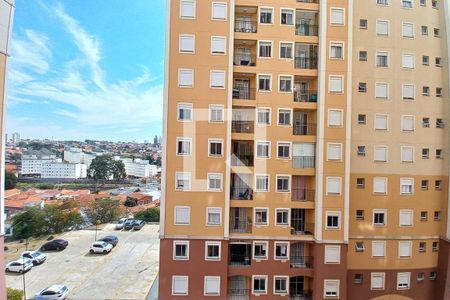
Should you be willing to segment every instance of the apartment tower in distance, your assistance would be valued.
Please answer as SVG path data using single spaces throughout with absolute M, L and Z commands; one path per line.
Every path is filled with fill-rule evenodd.
M 450 225 L 448 221 L 450 136 L 448 47 L 450 2 L 445 0 L 167 0 L 167 38 L 165 79 L 164 144 L 160 237 L 161 245 L 159 289 L 160 299 L 317 299 L 450 299 Z
M 5 231 L 4 208 L 4 177 L 3 175 L 5 170 L 4 165 L 5 142 L 3 126 L 5 110 L 6 92 L 6 86 L 7 64 L 9 55 L 8 52 L 11 34 L 13 14 L 14 14 L 14 0 L 0 0 L 0 136 L 2 137 L 0 140 L 0 147 L 1 151 L 0 160 L 1 169 L 0 176 L 0 182 L 1 186 L 0 191 L 0 253 L 1 263 L 4 259 L 4 235 Z M 6 294 L 5 275 L 3 271 L 0 276 L 0 299 L 6 299 Z

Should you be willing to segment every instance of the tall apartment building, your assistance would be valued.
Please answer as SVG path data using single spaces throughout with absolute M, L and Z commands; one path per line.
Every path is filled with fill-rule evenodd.
M 6 81 L 8 56 L 10 47 L 9 46 L 12 26 L 12 22 L 14 11 L 14 0 L 0 0 L 0 136 L 4 137 L 4 132 L 3 128 L 5 108 L 4 104 L 6 97 Z M 0 191 L 0 261 L 3 261 L 4 241 L 5 226 L 4 225 L 4 193 L 3 195 L 4 180 L 3 173 L 4 175 L 5 141 L 0 139 L 1 158 L 0 161 L 1 167 L 0 184 L 1 188 Z M 5 277 L 4 273 L 0 273 L 0 299 L 6 299 L 6 292 Z
M 449 252 L 450 225 L 448 221 L 450 136 L 448 53 L 450 1 L 436 0 L 167 0 L 167 36 L 165 80 L 164 143 L 160 236 L 161 244 L 159 290 L 161 299 L 278 299 L 450 299 Z

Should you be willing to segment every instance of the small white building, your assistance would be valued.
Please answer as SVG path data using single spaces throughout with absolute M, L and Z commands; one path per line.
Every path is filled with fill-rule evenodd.
M 69 163 L 76 163 L 85 164 L 87 168 L 89 168 L 92 161 L 96 156 L 96 155 L 83 152 L 81 148 L 71 148 L 69 149 L 65 149 L 64 152 L 64 161 L 68 162 Z
M 21 165 L 21 169 L 20 174 L 23 175 L 40 175 L 42 172 L 42 165 L 49 162 L 61 162 L 61 159 L 56 159 L 56 155 L 47 150 L 43 149 L 44 150 L 38 151 L 32 150 L 22 155 Z
M 42 165 L 42 169 L 41 178 L 52 179 L 72 179 L 87 178 L 87 169 L 85 164 L 76 163 L 58 162 L 47 162 Z
M 157 166 L 155 165 L 151 165 L 148 160 L 134 159 L 134 160 L 130 158 L 124 158 L 120 160 L 124 163 L 127 176 L 130 176 L 140 178 L 144 178 L 153 176 L 157 174 Z

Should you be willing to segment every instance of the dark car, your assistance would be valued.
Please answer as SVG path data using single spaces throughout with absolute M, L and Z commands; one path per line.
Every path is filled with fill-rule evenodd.
M 125 230 L 129 230 L 133 229 L 133 225 L 135 220 L 133 219 L 128 219 L 124 224 L 123 229 Z
M 118 244 L 119 240 L 118 237 L 114 236 L 110 235 L 112 236 L 107 236 L 101 239 L 99 239 L 99 241 L 103 241 L 110 244 L 114 247 Z
M 135 220 L 133 224 L 133 230 L 140 230 L 145 224 L 146 223 L 142 220 Z
M 55 239 L 44 244 L 41 248 L 41 250 L 46 251 L 50 250 L 54 250 L 58 251 L 63 250 L 68 246 L 68 241 L 61 239 Z

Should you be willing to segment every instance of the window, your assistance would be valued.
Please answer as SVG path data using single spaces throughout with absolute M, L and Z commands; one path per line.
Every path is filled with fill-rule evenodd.
M 330 11 L 330 24 L 333 25 L 344 25 L 345 23 L 345 9 L 341 8 L 331 8 Z
M 374 125 L 376 130 L 387 130 L 388 128 L 388 116 L 386 115 L 375 115 L 374 121 L 375 119 L 375 123 Z
M 421 211 L 421 216 L 420 214 L 421 221 L 427 221 L 428 217 L 428 212 L 426 211 Z
M 414 162 L 414 147 L 410 146 L 402 146 L 401 149 L 401 161 L 406 163 L 410 163 Z
M 344 54 L 343 49 L 344 45 L 345 44 L 341 43 L 332 42 L 330 45 L 330 58 L 333 59 L 342 59 L 344 58 Z
M 376 0 L 376 3 L 379 5 L 385 5 L 385 6 L 389 5 L 389 1 L 387 0 Z
M 275 259 L 278 260 L 285 260 L 289 258 L 289 243 L 285 242 L 275 242 Z
M 339 297 L 339 285 L 340 281 L 338 280 L 324 280 L 324 297 L 326 298 L 331 297 L 336 298 L 334 297 Z
M 188 206 L 176 206 L 175 209 L 175 224 L 178 225 L 186 225 L 190 224 L 190 207 Z
M 343 114 L 342 110 L 337 110 L 329 109 L 328 112 L 328 126 L 331 127 L 342 127 L 342 114 Z
M 432 7 L 434 8 L 438 8 L 438 1 L 436 0 L 432 0 Z
M 365 178 L 357 178 L 357 188 L 365 188 Z
M 378 273 L 372 272 L 371 275 L 371 290 L 384 290 L 385 282 L 385 273 Z
M 258 108 L 257 111 L 257 119 L 258 125 L 270 125 L 271 123 L 271 112 L 270 108 Z
M 327 143 L 327 148 L 328 160 L 341 160 L 342 158 L 342 144 Z
M 403 54 L 402 57 L 402 67 L 404 68 L 411 69 L 415 68 L 415 55 L 413 54 Z
M 364 114 L 358 114 L 358 124 L 363 125 L 367 124 L 366 123 L 366 115 Z
M 328 245 L 326 245 L 325 248 L 325 264 L 339 264 L 340 262 L 340 246 Z
M 339 229 L 340 227 L 340 213 L 338 212 L 326 212 L 326 228 L 329 229 Z
M 282 25 L 294 25 L 294 11 L 290 9 L 281 9 L 281 19 L 280 21 Z
M 439 221 L 441 218 L 441 212 L 439 211 L 435 211 L 434 214 L 434 219 L 435 221 Z
M 222 105 L 210 105 L 209 108 L 209 122 L 214 123 L 220 123 L 224 122 L 224 106 Z
M 191 189 L 191 173 L 185 172 L 176 172 L 176 190 L 184 190 L 186 191 Z
M 437 190 L 441 190 L 442 188 L 442 181 L 440 180 L 436 180 L 435 183 L 435 189 Z
M 436 128 L 443 128 L 444 126 L 444 124 L 443 119 L 439 118 L 437 118 L 436 121 Z
M 433 252 L 437 252 L 439 250 L 439 246 L 438 242 L 432 242 L 432 250 Z
M 213 2 L 212 5 L 212 19 L 217 20 L 226 20 L 227 18 L 227 3 L 215 2 Z
M 214 173 L 208 173 L 208 191 L 221 191 L 222 189 L 222 174 Z
M 341 178 L 339 177 L 327 177 L 326 184 L 326 191 L 327 195 L 341 195 Z
M 291 43 L 282 43 L 284 42 L 280 43 L 280 58 L 288 59 L 292 59 L 293 57 L 293 44 Z
M 430 279 L 431 280 L 435 280 L 437 275 L 436 276 L 436 272 L 434 271 L 430 272 L 429 280 Z
M 430 126 L 430 118 L 426 117 L 425 116 L 422 120 L 422 127 L 425 128 L 429 128 Z
M 419 252 L 426 252 L 426 242 L 419 242 Z
M 189 241 L 174 241 L 173 244 L 173 259 L 176 260 L 185 260 L 189 259 Z
M 376 23 L 376 34 L 381 36 L 385 36 L 389 35 L 389 21 L 383 20 L 377 20 Z
M 367 61 L 367 51 L 359 51 L 359 61 Z
M 424 56 L 426 55 L 422 56 L 422 65 L 428 66 L 429 64 L 429 56 Z
M 388 150 L 389 149 L 385 146 L 375 146 L 374 151 L 374 161 L 377 162 L 387 162 Z
M 388 84 L 386 83 L 381 83 L 377 82 L 375 85 L 375 96 L 376 98 L 387 99 L 389 94 L 388 88 Z
M 436 97 L 442 97 L 443 96 L 442 92 L 442 88 L 438 88 L 440 87 L 436 88 Z
M 377 52 L 376 59 L 376 66 L 379 67 L 388 67 L 389 60 L 387 52 Z
M 422 6 L 426 6 L 426 1 L 428 0 L 420 0 L 420 5 Z
M 368 23 L 367 19 L 360 19 L 359 23 L 360 29 L 367 29 L 368 27 Z
M 430 94 L 430 88 L 427 86 L 423 86 L 422 91 L 422 95 L 425 96 L 429 96 Z
M 289 210 L 287 209 L 276 209 L 276 225 L 288 225 L 289 223 Z
M 260 23 L 263 24 L 272 24 L 273 22 L 273 9 L 271 8 L 260 8 Z
M 421 31 L 422 35 L 428 35 L 428 27 L 426 26 L 421 26 Z
M 355 251 L 358 252 L 364 252 L 365 248 L 364 246 L 364 242 L 356 242 L 355 245 Z
M 280 92 L 292 92 L 292 76 L 280 76 L 279 79 L 279 88 Z
M 268 58 L 272 57 L 272 42 L 266 41 L 259 41 L 259 57 Z
M 281 295 L 286 295 L 288 292 L 288 281 L 289 277 L 274 276 L 274 294 Z
M 440 30 L 438 28 L 434 28 L 433 30 L 435 38 L 436 37 L 440 37 Z
M 442 149 L 436 149 L 436 152 L 435 153 L 436 159 L 443 159 L 443 154 Z
M 177 155 L 184 156 L 189 156 L 191 155 L 191 151 L 192 139 L 190 138 L 179 138 L 181 137 L 177 138 Z
M 193 117 L 192 115 L 193 109 L 193 105 L 191 104 L 178 103 L 178 112 L 177 117 L 178 121 L 192 121 Z
M 413 224 L 413 210 L 400 210 L 399 213 L 399 225 L 402 226 L 412 226 Z
M 435 65 L 438 67 L 442 67 L 442 59 L 440 57 L 436 57 L 435 60 Z
M 364 210 L 356 210 L 356 220 L 364 220 Z
M 425 278 L 425 276 L 424 272 L 419 272 L 417 275 L 417 282 L 423 282 Z
M 385 255 L 385 241 L 372 241 L 372 256 L 375 257 L 384 257 Z
M 343 93 L 344 89 L 343 88 L 343 76 L 330 76 L 329 79 L 329 92 L 332 93 Z
M 269 158 L 270 156 L 270 142 L 260 141 L 258 141 L 257 144 L 257 158 Z
M 367 83 L 363 82 L 360 82 L 358 85 L 358 92 L 365 93 L 367 92 Z
M 222 212 L 221 208 L 215 207 L 208 207 L 207 210 L 207 225 L 221 225 L 221 212 Z
M 205 296 L 209 296 L 211 295 L 216 296 L 220 295 L 220 276 L 205 276 L 204 279 L 204 294 Z
M 357 149 L 357 155 L 360 156 L 365 156 L 366 154 L 366 147 L 364 146 L 358 146 Z
M 190 69 L 179 69 L 178 72 L 178 86 L 182 88 L 193 87 L 194 81 L 194 70 Z
M 400 181 L 400 193 L 403 194 L 413 194 L 414 179 L 412 178 L 401 178 Z
M 286 175 L 287 176 L 277 175 L 277 192 L 289 192 L 290 190 L 290 176 Z
M 402 36 L 408 38 L 414 38 L 414 24 L 412 23 L 403 22 L 402 25 Z
M 172 295 L 188 295 L 188 276 L 172 276 Z
M 423 148 L 422 151 L 422 158 L 425 159 L 429 159 L 429 149 L 427 148 Z
M 183 18 L 195 18 L 196 14 L 196 1 L 194 0 L 180 0 L 180 17 Z
M 253 284 L 252 286 L 253 294 L 266 294 L 267 292 L 267 276 L 265 276 L 253 275 Z
M 413 7 L 412 0 L 402 0 L 402 7 L 405 8 L 411 8 Z
M 226 37 L 222 36 L 212 36 L 211 39 L 211 53 L 214 54 L 225 54 L 226 52 Z
M 211 242 L 207 241 L 205 244 L 205 259 L 208 260 L 220 260 L 221 254 L 221 242 Z
M 428 185 L 429 187 L 428 180 L 421 180 L 421 189 L 424 190 L 428 190 Z
M 408 100 L 414 100 L 415 98 L 415 85 L 411 84 L 404 84 L 403 83 L 402 88 L 403 99 Z
M 409 258 L 411 257 L 412 247 L 412 242 L 410 241 L 399 241 L 398 244 L 398 254 L 400 258 Z
M 264 208 L 255 208 L 255 225 L 268 225 L 268 209 Z
M 280 159 L 290 159 L 291 155 L 290 153 L 291 143 L 287 142 L 286 143 L 282 142 L 279 142 L 277 146 L 277 157 Z
M 410 272 L 399 272 L 397 275 L 397 288 L 398 290 L 403 289 L 409 289 L 410 285 Z
M 373 182 L 373 192 L 376 194 L 386 194 L 387 192 L 387 178 L 385 177 L 374 177 Z
M 269 75 L 259 75 L 258 78 L 258 87 L 259 91 L 271 91 L 271 76 Z
M 212 70 L 210 76 L 210 87 L 213 88 L 219 88 L 221 89 L 225 88 L 225 78 L 226 74 L 225 71 Z
M 209 156 L 212 157 L 222 157 L 223 155 L 223 140 L 214 140 L 210 139 L 209 141 L 208 139 L 209 145 Z
M 181 34 L 179 37 L 179 52 L 184 53 L 194 53 L 195 51 L 195 37 L 196 36 L 192 35 Z
M 253 253 L 254 251 L 254 259 L 267 259 L 268 255 L 267 250 L 268 246 L 268 242 L 261 242 L 257 241 L 259 242 L 254 242 L 253 246 L 254 248 Z
M 384 210 L 374 210 L 373 213 L 373 224 L 376 225 L 381 226 L 385 226 L 386 224 L 386 211 Z
M 362 284 L 363 280 L 363 274 L 354 274 L 354 283 L 357 284 Z

